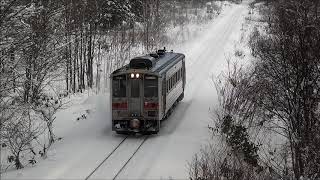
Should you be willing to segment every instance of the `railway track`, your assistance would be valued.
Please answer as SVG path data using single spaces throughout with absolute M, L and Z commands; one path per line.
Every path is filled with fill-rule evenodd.
M 133 138 L 129 136 L 125 136 L 122 140 L 95 168 L 85 179 L 85 180 L 94 179 L 111 179 L 115 180 L 121 173 L 135 155 L 146 141 L 147 140 L 149 136 L 143 136 L 140 138 Z

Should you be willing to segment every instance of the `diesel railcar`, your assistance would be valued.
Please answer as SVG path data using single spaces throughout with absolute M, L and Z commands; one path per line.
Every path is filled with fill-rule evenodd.
M 155 134 L 159 132 L 160 128 L 160 122 L 168 117 L 177 103 L 183 99 L 186 82 L 185 55 L 180 53 L 168 52 L 164 48 L 155 53 L 133 58 L 130 63 L 114 71 L 110 76 L 111 86 L 111 98 L 112 130 L 117 132 L 119 134 L 138 133 L 147 134 Z

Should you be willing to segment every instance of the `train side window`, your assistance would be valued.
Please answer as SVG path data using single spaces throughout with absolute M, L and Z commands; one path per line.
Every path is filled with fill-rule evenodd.
M 175 74 L 175 84 L 177 84 L 178 80 L 177 71 Z
M 172 88 L 171 86 L 172 90 L 174 86 L 174 76 L 172 76 Z
M 176 85 L 178 81 L 178 73 L 176 71 L 175 75 L 176 79 Z
M 173 88 L 175 84 L 175 73 L 173 76 Z
M 176 77 L 176 85 L 178 81 L 178 71 L 175 73 Z
M 181 67 L 180 71 L 181 75 L 181 79 L 183 79 L 183 69 Z
M 113 77 L 112 85 L 113 89 L 113 97 L 126 97 L 126 77 L 124 76 L 117 76 Z
M 175 84 L 175 73 L 173 76 L 173 88 Z

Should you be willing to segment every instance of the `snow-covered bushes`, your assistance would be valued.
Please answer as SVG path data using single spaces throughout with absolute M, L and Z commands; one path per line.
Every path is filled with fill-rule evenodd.
M 2 151 L 8 150 L 12 153 L 6 157 L 0 157 L 3 158 L 7 158 L 8 163 L 13 163 L 17 169 L 23 168 L 27 161 L 32 160 L 34 155 L 36 155 L 34 148 L 34 143 L 45 130 L 45 127 L 43 122 L 35 120 L 36 116 L 28 105 L 22 105 L 16 104 L 15 106 L 11 106 L 6 112 L 11 115 L 5 122 L 1 124 L 1 139 L 0 141 L 2 145 Z M 26 157 L 31 154 L 32 156 Z M 6 168 L 8 167 L 0 167 L 2 168 Z M 13 111 L 15 112 L 8 112 Z
M 254 70 L 234 64 L 230 64 L 227 72 L 216 80 L 215 84 L 219 100 L 219 105 L 215 110 L 214 124 L 208 128 L 213 132 L 217 145 L 211 145 L 207 148 L 202 149 L 200 153 L 196 155 L 191 164 L 190 169 L 192 173 L 192 179 L 248 179 L 277 179 L 279 176 L 262 152 L 267 151 L 267 149 L 262 143 L 268 135 L 264 133 L 268 132 L 266 124 L 267 115 L 263 113 L 263 109 L 257 104 L 262 98 L 257 93 L 261 90 L 255 86 L 255 82 Z M 204 167 L 209 169 L 205 173 L 201 173 Z
M 250 165 L 243 162 L 239 156 L 234 154 L 232 150 L 221 140 L 219 144 L 211 144 L 201 148 L 200 152 L 195 155 L 192 160 L 189 164 L 189 179 L 194 180 L 256 180 L 269 180 L 276 179 L 278 178 L 267 170 L 264 170 L 260 168 L 254 168 Z
M 50 146 L 55 140 L 55 135 L 53 131 L 53 123 L 55 119 L 54 115 L 56 114 L 56 113 L 62 106 L 61 100 L 53 97 L 49 97 L 44 95 L 41 96 L 43 97 L 39 97 L 36 101 L 34 107 L 33 105 L 33 110 L 40 116 L 41 120 L 45 122 L 49 135 L 48 139 L 49 143 L 48 146 Z
M 16 97 L 5 110 L 1 117 L 1 129 L 0 134 L 1 138 L 0 141 L 2 154 L 1 155 L 1 172 L 9 168 L 13 165 L 18 169 L 22 168 L 28 164 L 34 164 L 37 162 L 37 158 L 45 157 L 47 150 L 56 139 L 55 138 L 53 130 L 53 123 L 55 119 L 54 115 L 61 107 L 61 100 L 50 97 L 42 96 L 33 104 L 23 102 L 22 98 Z

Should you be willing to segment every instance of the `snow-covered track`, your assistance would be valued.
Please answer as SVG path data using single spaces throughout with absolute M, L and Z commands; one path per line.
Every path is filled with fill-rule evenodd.
M 115 180 L 125 168 L 129 163 L 130 161 L 135 155 L 146 141 L 147 140 L 149 136 L 133 137 L 127 136 L 123 138 L 123 139 L 99 164 L 85 179 L 85 180 L 92 179 L 111 179 Z
M 123 143 L 128 137 L 127 135 L 116 147 L 113 151 L 110 152 L 106 158 L 104 158 L 104 160 L 100 163 L 99 164 L 85 179 L 86 180 L 87 180 L 101 167 L 103 163 L 105 163 L 106 160 L 109 159 L 109 158 Z
M 113 180 L 115 180 L 122 171 L 126 166 L 129 162 L 134 156 L 138 151 L 144 143 L 145 143 L 149 136 L 146 136 L 138 147 L 131 156 L 121 168 L 118 172 L 114 177 Z

